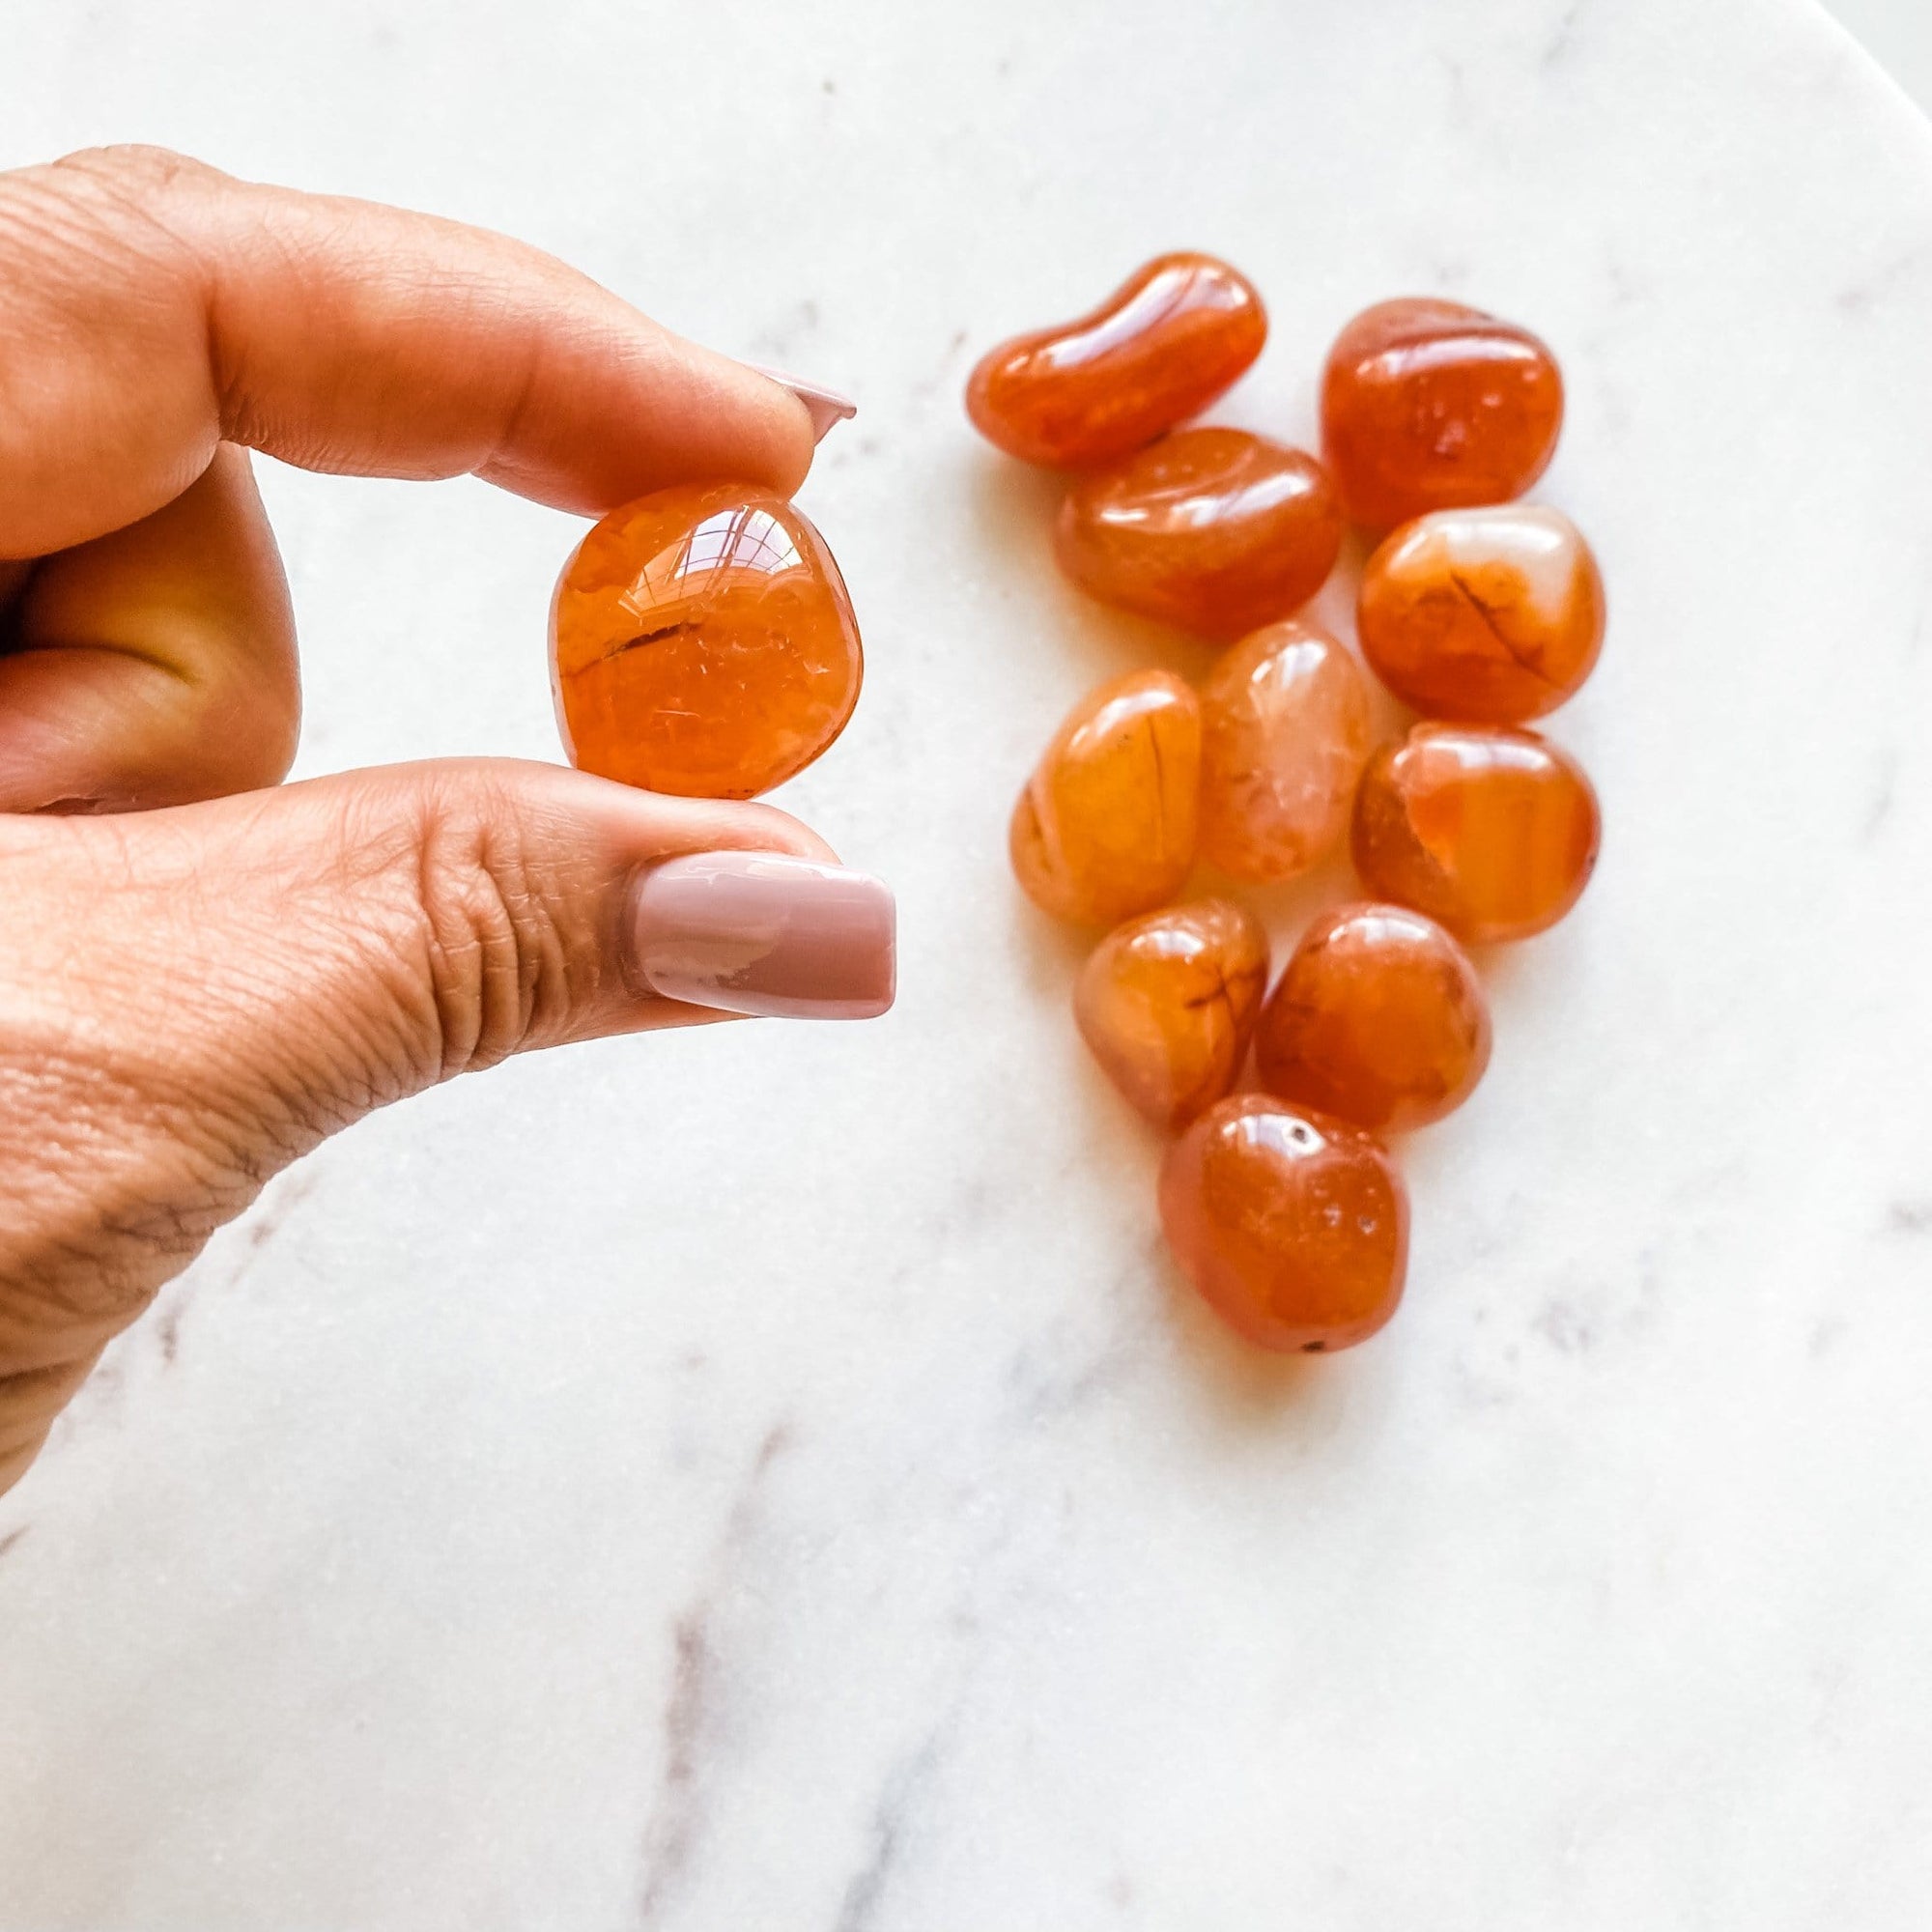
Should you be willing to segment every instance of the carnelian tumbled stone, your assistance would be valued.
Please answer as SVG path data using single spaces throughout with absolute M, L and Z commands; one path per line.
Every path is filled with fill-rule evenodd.
M 1239 430 L 1206 427 L 1180 430 L 1125 458 L 1077 478 L 1061 506 L 1055 532 L 1056 555 L 1066 574 L 1087 592 L 1117 607 L 1215 638 L 1235 638 L 1294 611 L 1318 591 L 1335 564 L 1344 531 L 1340 505 L 1325 471 L 1312 456 Z
M 584 770 L 657 792 L 745 799 L 781 782 L 809 765 L 838 738 L 857 703 L 863 675 L 862 641 L 838 568 L 818 530 L 784 498 L 752 485 L 680 485 L 639 498 L 609 514 L 590 530 L 565 565 L 553 599 L 551 626 L 553 684 L 559 725 L 572 761 Z
M 1444 300 L 1410 298 L 1378 304 L 1350 321 L 1333 346 L 1324 372 L 1321 400 L 1324 453 L 1351 518 L 1381 530 L 1435 509 L 1506 501 L 1524 492 L 1547 468 L 1560 434 L 1564 399 L 1560 369 L 1548 347 L 1528 331 L 1476 309 Z
M 1259 355 L 1266 335 L 1266 314 L 1255 288 L 1232 267 L 1205 253 L 1165 254 L 1145 265 L 1101 306 L 1080 320 L 1013 338 L 990 351 L 971 372 L 966 398 L 969 416 L 983 436 L 1013 457 L 1052 468 L 1103 462 L 1145 444 L 1205 407 L 1233 384 Z
M 1351 839 L 1356 869 L 1374 894 L 1423 912 L 1470 944 L 1518 939 L 1542 931 L 1562 918 L 1581 895 L 1596 863 L 1601 813 L 1586 774 L 1569 755 L 1529 730 L 1423 723 L 1399 744 L 1383 747 L 1368 764 L 1357 794 Z
M 1372 668 L 1398 696 L 1433 718 L 1493 724 L 1522 723 L 1555 709 L 1580 687 L 1597 662 L 1605 626 L 1603 581 L 1589 547 L 1571 521 L 1552 508 L 1510 504 L 1434 512 L 1398 528 L 1370 558 L 1360 586 L 1358 610 L 1360 643 Z
M 1211 1306 L 1245 1338 L 1270 1350 L 1315 1352 L 1363 1342 L 1388 1320 L 1401 1296 L 1406 1264 L 1407 1204 L 1402 1181 L 1386 1151 L 1361 1130 L 1264 1094 L 1242 1094 L 1224 1101 L 1198 1120 L 1169 1150 L 1160 1177 L 1160 1209 L 1167 1239 L 1183 1271 Z
M 1326 632 L 1292 619 L 1258 630 L 1222 656 L 1203 689 L 1203 766 L 1200 842 L 1204 856 L 1233 877 L 1261 884 L 1288 879 L 1309 869 L 1336 847 L 1347 828 L 1353 792 L 1371 746 L 1372 726 L 1367 683 L 1350 652 Z
M 1270 1093 L 1378 1131 L 1417 1127 L 1453 1112 L 1475 1088 L 1491 1057 L 1491 1027 L 1484 994 L 1468 957 L 1448 931 L 1421 914 L 1392 904 L 1357 903 L 1325 914 L 1306 932 L 1265 1006 L 1255 1041 L 1260 1081 Z
M 1191 688 L 1170 672 L 1148 670 L 1121 676 L 1092 691 L 1068 716 L 1043 754 L 1014 809 L 1009 837 L 1011 864 L 1022 888 L 1044 911 L 1081 923 L 1111 924 L 1173 897 L 1191 868 L 1196 844 L 1201 736 L 1200 703 Z
M 1241 1069 L 1265 987 L 1269 952 L 1265 931 L 1252 914 L 1229 899 L 1208 899 L 1151 913 L 1116 928 L 1091 955 L 1076 984 L 1074 1007 L 1078 1029 L 1104 1070 L 1132 1104 L 1159 1126 L 1180 1126 L 1229 1093 Z

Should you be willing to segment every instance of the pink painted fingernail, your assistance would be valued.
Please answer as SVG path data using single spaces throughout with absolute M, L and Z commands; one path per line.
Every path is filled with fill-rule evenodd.
M 717 852 L 671 859 L 643 873 L 634 891 L 632 932 L 637 963 L 648 985 L 666 998 L 743 1014 L 840 1019 L 874 1018 L 892 1007 L 895 988 L 895 907 L 886 883 L 867 874 L 782 855 L 754 852 Z
M 853 400 L 838 391 L 777 369 L 753 363 L 747 365 L 789 391 L 805 404 L 810 415 L 815 442 L 821 441 L 837 422 L 856 416 L 857 405 Z

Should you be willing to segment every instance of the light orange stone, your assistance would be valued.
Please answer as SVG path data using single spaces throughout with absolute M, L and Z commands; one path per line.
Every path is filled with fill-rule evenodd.
M 1343 532 L 1341 507 L 1325 472 L 1313 456 L 1236 429 L 1205 427 L 1179 430 L 1129 456 L 1077 477 L 1062 503 L 1055 529 L 1056 555 L 1064 571 L 1089 594 L 1122 609 L 1213 638 L 1232 639 L 1294 611 L 1320 589 L 1336 562 Z
M 860 636 L 842 579 L 824 538 L 789 501 L 751 485 L 678 486 L 639 498 L 598 522 L 566 563 L 554 597 L 551 622 L 553 684 L 560 729 L 572 761 L 584 770 L 659 793 L 741 799 L 765 791 L 805 769 L 838 738 L 857 703 L 864 671 Z
M 969 379 L 966 409 L 976 427 L 1000 448 L 1025 461 L 1054 468 L 1100 463 L 1142 446 L 1204 408 L 1235 382 L 1259 355 L 1266 337 L 1266 315 L 1255 287 L 1228 264 L 1199 252 L 1166 254 L 1146 264 L 1100 307 L 1081 319 L 1002 342 L 980 361 Z
M 1201 753 L 1201 707 L 1195 694 L 1182 680 L 1165 671 L 1146 670 L 1118 677 L 1091 692 L 1066 719 L 1043 754 L 1015 807 L 1009 836 L 1013 871 L 1031 898 L 1049 914 L 1079 923 L 1109 925 L 1173 898 L 1191 869 L 1196 846 Z
M 1330 351 L 1322 385 L 1323 453 L 1351 518 L 1381 530 L 1435 509 L 1510 500 L 1526 491 L 1548 465 L 1558 441 L 1565 405 L 1561 373 L 1549 348 L 1524 328 L 1463 304 L 1432 298 L 1405 298 L 1377 304 L 1348 323 Z
M 1595 867 L 1601 833 L 1599 806 L 1588 777 L 1570 755 L 1529 730 L 1424 723 L 1399 744 L 1381 748 L 1365 771 L 1356 800 L 1351 841 L 1356 869 L 1373 894 L 1424 912 L 1469 944 L 1525 938 L 1557 923 L 1578 899 Z
M 1226 1099 L 1195 1122 L 1170 1149 L 1160 1178 L 1160 1210 L 1168 1243 L 1184 1273 L 1217 1313 L 1249 1341 L 1271 1350 L 1314 1352 L 1343 1349 L 1365 1340 L 1384 1324 L 1399 1303 L 1406 1275 L 1408 1217 L 1406 1191 L 1392 1160 L 1375 1139 L 1345 1123 L 1262 1094 Z
M 1261 884 L 1284 880 L 1310 869 L 1337 846 L 1348 827 L 1351 800 L 1373 738 L 1367 683 L 1350 653 L 1333 638 L 1313 625 L 1292 620 L 1263 628 L 1233 647 L 1220 659 L 1202 691 L 1203 742 L 1202 855 L 1232 877 Z
M 1358 605 L 1360 642 L 1371 667 L 1398 696 L 1430 717 L 1478 723 L 1518 724 L 1554 710 L 1580 687 L 1597 662 L 1606 622 L 1603 581 L 1589 547 L 1571 521 L 1552 508 L 1510 504 L 1435 512 L 1399 527 L 1375 554 L 1364 571 Z
M 1127 1099 L 1157 1125 L 1172 1127 L 1183 1124 L 1231 1091 L 1243 1065 L 1266 981 L 1269 950 L 1264 930 L 1251 914 L 1231 900 L 1212 898 L 1156 911 L 1117 927 L 1090 956 L 1075 987 L 1076 1023 L 1096 1060 Z
M 1255 1043 L 1261 1084 L 1278 1095 L 1378 1132 L 1417 1127 L 1453 1112 L 1473 1092 L 1491 1057 L 1491 1026 L 1485 997 L 1470 959 L 1447 930 L 1417 912 L 1390 904 L 1356 903 L 1323 915 L 1306 932 L 1264 1009 Z

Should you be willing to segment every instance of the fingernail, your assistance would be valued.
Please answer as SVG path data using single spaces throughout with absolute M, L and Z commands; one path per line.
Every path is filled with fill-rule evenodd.
M 634 891 L 633 930 L 636 961 L 648 985 L 667 998 L 743 1014 L 859 1020 L 882 1014 L 893 1005 L 895 987 L 895 907 L 886 883 L 867 874 L 781 855 L 753 852 L 717 852 L 668 860 L 644 872 Z
M 838 421 L 856 416 L 857 404 L 840 392 L 777 369 L 753 363 L 747 365 L 789 391 L 805 404 L 810 415 L 815 442 L 821 441 Z

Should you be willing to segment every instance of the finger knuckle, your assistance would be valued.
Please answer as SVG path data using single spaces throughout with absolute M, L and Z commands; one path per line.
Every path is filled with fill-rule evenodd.
M 434 1039 L 430 1077 L 440 1079 L 496 1064 L 514 1053 L 561 1035 L 586 963 L 554 916 L 545 882 L 512 810 L 493 810 L 488 793 L 455 800 L 431 792 L 423 807 L 414 888 Z

